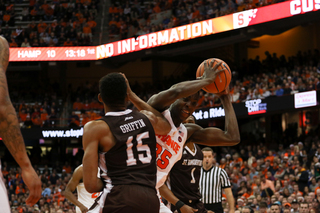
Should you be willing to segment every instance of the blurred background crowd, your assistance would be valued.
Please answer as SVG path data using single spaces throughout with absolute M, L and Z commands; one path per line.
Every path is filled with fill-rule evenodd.
M 258 141 L 255 145 L 217 148 L 214 160 L 214 165 L 225 169 L 229 176 L 232 185 L 232 189 L 236 202 L 236 210 L 240 210 L 245 206 L 249 206 L 256 212 L 265 213 L 270 211 L 270 207 L 273 203 L 279 205 L 281 212 L 299 212 L 299 204 L 307 202 L 310 213 L 318 213 L 320 208 L 320 142 L 318 129 L 300 138 L 295 138 L 288 147 L 281 144 L 275 149 L 268 149 L 269 146 L 262 141 Z M 75 206 L 68 201 L 64 196 L 63 192 L 72 175 L 73 171 L 81 162 L 83 152 L 79 151 L 76 156 L 72 156 L 72 161 L 60 161 L 56 159 L 57 153 L 53 150 L 49 155 L 56 160 L 46 161 L 49 163 L 41 166 L 36 162 L 46 162 L 45 158 L 50 159 L 49 156 L 44 156 L 35 149 L 30 155 L 30 157 L 36 170 L 40 177 L 43 185 L 42 197 L 38 204 L 32 207 L 27 207 L 24 202 L 28 193 L 21 177 L 21 169 L 6 162 L 2 162 L 2 171 L 8 191 L 12 212 L 75 212 Z M 229 212 L 225 196 L 222 201 L 225 212 Z
M 260 61 L 259 57 L 242 62 L 242 66 L 233 72 L 232 81 L 230 85 L 230 93 L 232 97 L 232 102 L 237 103 L 259 98 L 262 99 L 270 97 L 294 94 L 294 93 L 320 89 L 320 51 L 316 49 L 305 52 L 299 52 L 291 57 L 287 58 L 283 56 L 278 57 L 276 53 L 271 54 L 266 52 L 266 59 Z M 81 127 L 91 120 L 98 119 L 104 114 L 102 105 L 97 98 L 99 91 L 97 82 L 93 84 L 87 81 L 76 88 L 69 85 L 68 92 L 68 96 L 63 95 L 59 85 L 56 81 L 51 85 L 46 85 L 46 89 L 42 88 L 38 86 L 34 88 L 30 85 L 29 90 L 25 91 L 25 85 L 21 85 L 12 89 L 10 93 L 21 123 L 22 128 L 43 127 L 61 127 L 65 126 L 74 127 Z M 132 90 L 140 97 L 146 101 L 154 94 L 168 88 L 174 84 L 189 79 L 183 74 L 178 77 L 170 76 L 161 81 L 156 84 L 147 83 L 143 84 L 136 82 L 131 83 Z M 215 95 L 202 91 L 200 99 L 198 103 L 198 108 L 220 106 L 219 98 Z M 127 106 L 132 109 L 134 105 L 130 104 Z
M 99 0 L 74 0 L 70 1 L 62 0 L 32 0 L 28 1 L 16 0 L 0 0 L 0 34 L 8 40 L 10 47 L 36 47 L 69 46 L 83 46 L 92 45 L 92 40 L 97 24 L 95 20 L 98 14 Z

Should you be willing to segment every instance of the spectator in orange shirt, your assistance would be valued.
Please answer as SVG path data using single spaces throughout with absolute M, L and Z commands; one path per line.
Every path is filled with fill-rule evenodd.
M 90 121 L 92 120 L 90 119 L 88 114 L 87 113 L 83 113 L 82 116 L 81 126 L 83 126 Z
M 100 105 L 98 101 L 97 100 L 93 98 L 90 104 L 90 108 L 96 110 L 100 109 Z
M 270 162 L 268 159 L 265 163 L 265 166 L 263 172 L 262 170 L 262 174 L 266 176 L 267 172 L 270 171 L 273 175 L 275 172 L 273 169 L 273 167 L 271 167 Z
M 274 161 L 273 151 L 271 150 L 268 151 L 268 156 L 264 159 L 265 163 L 268 159 L 270 161 L 270 165 L 273 166 L 273 159 Z
M 85 37 L 89 37 L 91 42 L 92 40 L 92 33 L 91 29 L 87 23 L 86 23 L 83 28 L 83 36 Z
M 88 100 L 85 100 L 85 103 L 83 105 L 83 109 L 87 111 L 91 110 L 91 106 Z
M 11 17 L 8 13 L 5 13 L 5 15 L 3 15 L 3 21 L 5 22 L 9 22 Z
M 87 23 L 90 28 L 91 28 L 92 33 L 93 35 L 95 31 L 95 27 L 97 26 L 97 23 L 93 20 L 92 19 L 90 16 Z
M 91 0 L 81 0 L 81 4 L 88 6 L 91 4 Z
M 113 16 L 110 22 L 109 21 L 109 26 L 112 26 L 113 25 L 117 26 L 117 22 L 116 22 L 114 17 Z
M 92 19 L 90 16 L 89 19 L 87 23 L 89 26 L 89 27 L 94 28 L 97 26 L 97 23 L 93 20 Z
M 34 7 L 30 12 L 31 17 L 33 17 L 37 19 L 37 15 L 38 13 L 36 7 Z
M 48 114 L 46 110 L 44 108 L 41 113 L 41 116 L 40 116 L 43 123 L 45 123 L 48 119 Z
M 54 190 L 53 196 L 52 197 L 54 201 L 58 201 L 58 200 L 61 196 L 61 192 L 60 192 L 58 187 L 55 187 Z
M 37 24 L 38 30 L 38 32 L 41 33 L 45 32 L 45 31 L 47 28 L 47 24 L 42 21 L 44 20 L 40 19 L 38 26 Z
M 160 13 L 161 11 L 161 9 L 157 3 L 155 7 L 154 5 L 153 12 L 156 13 Z
M 200 18 L 200 13 L 198 9 L 194 6 L 193 7 L 192 19 Z
M 81 14 L 78 16 L 79 23 L 82 24 L 85 22 L 86 22 L 86 18 L 83 17 L 83 14 L 79 13 Z
M 73 103 L 73 110 L 82 110 L 83 106 L 83 104 L 80 100 L 80 98 L 78 98 L 77 97 L 76 102 Z
M 18 45 L 15 40 L 15 39 L 12 38 L 10 43 L 9 44 L 10 47 L 18 47 Z
M 234 165 L 239 164 L 240 168 L 241 167 L 243 163 L 243 159 L 240 157 L 238 153 L 235 153 L 233 156 L 233 166 L 236 166 Z
M 18 195 L 22 194 L 22 196 L 25 192 L 25 190 L 23 184 L 24 183 L 18 183 L 20 184 L 16 186 L 15 194 Z
M 6 11 L 10 12 L 14 10 L 14 4 L 11 4 L 6 7 Z
M 44 17 L 46 21 L 51 21 L 53 18 L 54 11 L 52 7 L 50 6 L 48 6 L 47 9 L 45 9 L 43 8 L 45 12 L 45 13 Z
M 42 7 L 45 11 L 46 10 L 49 8 L 49 3 L 48 5 L 46 0 L 45 0 L 43 4 L 42 3 Z
M 112 14 L 119 13 L 119 11 L 117 7 L 115 6 L 114 5 L 113 3 L 109 9 L 109 14 Z
M 26 118 L 28 114 L 26 113 L 25 109 L 22 109 L 21 112 L 19 112 L 20 121 L 22 122 L 26 121 Z
M 67 38 L 67 41 L 64 42 L 64 46 L 73 46 L 73 42 L 69 40 L 71 39 Z
M 36 116 L 32 117 L 32 119 L 31 119 L 35 127 L 41 127 L 42 125 L 42 121 L 40 117 L 41 116 L 37 114 Z
M 226 160 L 227 159 L 223 158 L 220 160 L 220 164 L 219 167 L 223 169 L 225 169 L 226 164 L 227 166 Z
M 63 167 L 63 168 L 67 174 L 71 174 L 72 170 L 71 166 L 70 166 L 69 162 L 66 162 L 64 166 Z

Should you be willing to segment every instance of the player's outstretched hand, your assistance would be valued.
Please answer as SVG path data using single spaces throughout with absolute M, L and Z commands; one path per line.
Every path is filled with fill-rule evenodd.
M 183 205 L 180 209 L 181 213 L 191 213 L 198 212 L 198 209 L 195 209 L 187 205 Z
M 22 168 L 22 177 L 24 182 L 28 188 L 29 190 L 29 195 L 27 199 L 26 200 L 26 204 L 30 206 L 32 206 L 37 203 L 41 196 L 42 189 L 41 188 L 41 183 L 40 179 L 34 169 L 32 167 L 30 168 Z
M 204 63 L 204 73 L 202 77 L 204 79 L 208 79 L 212 82 L 210 83 L 214 82 L 219 73 L 224 72 L 222 71 L 226 70 L 225 68 L 221 69 L 222 68 L 218 69 L 220 66 L 222 62 L 223 61 L 221 61 L 217 63 L 213 66 L 215 60 L 211 60 L 209 64 L 208 64 L 206 60 L 202 63 Z

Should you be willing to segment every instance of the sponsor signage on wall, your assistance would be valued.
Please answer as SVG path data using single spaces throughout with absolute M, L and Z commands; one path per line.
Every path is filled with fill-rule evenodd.
M 300 108 L 313 106 L 317 105 L 317 102 L 316 91 L 310 91 L 306 92 L 303 92 L 294 94 L 294 100 L 295 108 Z
M 83 127 L 81 128 L 76 129 L 72 129 L 64 128 L 65 129 L 58 128 L 54 128 L 50 129 L 46 128 L 34 128 L 26 129 L 22 128 L 21 130 L 22 134 L 25 139 L 37 139 L 41 138 L 46 139 L 53 139 L 72 138 L 78 138 L 82 137 L 83 133 Z

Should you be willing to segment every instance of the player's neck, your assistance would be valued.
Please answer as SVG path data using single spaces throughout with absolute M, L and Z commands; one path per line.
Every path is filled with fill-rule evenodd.
M 105 105 L 104 107 L 105 113 L 110 112 L 114 112 L 125 111 L 126 109 L 126 107 L 124 106 L 109 106 Z
M 195 151 L 194 144 L 193 142 L 189 142 L 186 144 L 186 148 L 187 146 L 193 153 Z

